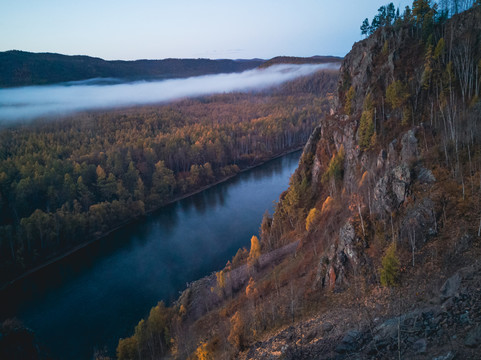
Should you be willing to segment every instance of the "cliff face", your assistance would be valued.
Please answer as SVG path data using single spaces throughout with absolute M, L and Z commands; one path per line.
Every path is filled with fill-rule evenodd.
M 310 290 L 332 301 L 310 319 L 298 322 L 250 349 L 246 357 L 260 359 L 277 358 L 273 353 L 293 360 L 318 356 L 325 358 L 387 358 L 396 357 L 449 359 L 474 357 L 480 346 L 481 319 L 477 291 L 466 284 L 479 284 L 480 234 L 480 205 L 479 126 L 480 115 L 479 88 L 481 80 L 481 8 L 475 7 L 446 21 L 441 21 L 428 31 L 416 22 L 381 28 L 368 38 L 355 44 L 342 63 L 337 94 L 331 116 L 322 120 L 307 143 L 298 169 L 274 216 L 273 224 L 284 223 L 284 230 L 293 207 L 302 209 L 296 219 L 302 224 L 314 208 L 319 212 L 302 236 L 298 253 L 307 252 L 303 260 L 309 279 Z M 395 248 L 393 278 L 386 280 L 389 248 Z M 304 191 L 297 204 L 292 204 L 291 194 L 297 191 Z M 290 230 L 298 234 L 301 227 L 293 225 Z
M 474 175 L 474 167 L 470 165 L 470 173 L 463 175 L 463 169 L 467 164 L 460 159 L 461 148 L 466 147 L 464 155 L 471 159 L 472 152 L 477 145 L 476 136 L 480 105 L 478 100 L 480 76 L 481 11 L 478 6 L 433 29 L 425 41 L 418 28 L 413 26 L 383 27 L 368 38 L 355 44 L 342 63 L 334 111 L 331 117 L 324 119 L 312 135 L 304 150 L 303 159 L 313 159 L 310 163 L 303 162 L 297 172 L 301 183 L 303 174 L 310 174 L 309 199 L 316 199 L 317 208 L 321 209 L 326 199 L 336 199 L 345 208 L 351 208 L 350 212 L 336 214 L 340 225 L 336 235 L 338 241 L 329 241 L 326 245 L 327 251 L 321 259 L 317 279 L 323 284 L 342 284 L 350 270 L 355 270 L 360 264 L 373 263 L 364 256 L 376 231 L 371 228 L 381 225 L 389 227 L 391 241 L 409 241 L 408 247 L 418 249 L 438 232 L 439 194 L 434 191 L 436 180 L 433 169 L 451 171 L 455 182 L 463 188 L 461 197 L 466 198 L 464 177 Z M 333 158 L 343 149 L 342 177 L 325 179 Z M 456 74 L 448 81 L 441 79 L 449 71 Z M 401 90 L 389 91 L 393 84 L 400 84 Z M 436 155 L 445 151 L 444 165 Z M 366 127 L 371 127 L 367 143 L 363 139 L 366 135 Z M 404 98 L 402 105 L 395 105 L 397 98 Z M 463 94 L 472 93 L 469 104 Z M 432 154 L 436 145 L 438 154 Z M 449 95 L 451 104 L 446 103 Z M 463 77 L 472 79 L 463 81 Z M 372 123 L 366 125 L 366 119 Z

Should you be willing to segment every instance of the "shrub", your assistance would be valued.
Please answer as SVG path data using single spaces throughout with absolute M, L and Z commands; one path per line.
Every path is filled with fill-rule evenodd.
M 316 208 L 312 208 L 309 212 L 309 213 L 306 219 L 306 230 L 309 232 L 312 226 L 312 225 L 320 214 L 320 213 Z
M 322 176 L 321 181 L 323 183 L 325 183 L 332 179 L 336 181 L 342 180 L 343 176 L 344 167 L 345 153 L 344 148 L 341 144 L 341 147 L 337 153 L 337 154 L 333 155 L 328 165 L 328 167 Z
M 381 285 L 387 287 L 392 287 L 398 285 L 399 281 L 399 274 L 400 270 L 399 265 L 399 260 L 396 254 L 396 245 L 394 241 L 388 248 L 385 255 L 382 259 L 382 266 L 380 271 L 380 275 Z
M 353 104 L 352 104 L 354 97 L 355 93 L 354 88 L 355 87 L 351 86 L 348 91 L 346 95 L 346 99 L 344 109 L 344 111 L 347 115 L 351 115 L 352 113 L 352 108 Z

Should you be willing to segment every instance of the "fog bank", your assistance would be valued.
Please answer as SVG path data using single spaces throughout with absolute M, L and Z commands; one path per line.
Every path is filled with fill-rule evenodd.
M 21 88 L 0 89 L 0 121 L 28 120 L 49 115 L 64 115 L 83 110 L 105 109 L 167 102 L 184 98 L 223 93 L 249 91 L 266 89 L 300 77 L 309 75 L 323 69 L 338 69 L 340 64 L 320 64 L 298 65 L 282 64 L 263 69 L 256 69 L 238 73 L 209 75 L 182 79 L 175 79 L 146 82 L 116 83 L 117 79 L 99 79 L 100 83 L 95 79 L 54 85 L 21 87 Z

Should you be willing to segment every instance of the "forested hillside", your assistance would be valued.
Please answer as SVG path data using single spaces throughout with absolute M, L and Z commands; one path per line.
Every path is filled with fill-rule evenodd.
M 120 340 L 117 352 L 118 359 L 145 359 L 167 357 L 198 359 L 214 358 L 221 359 L 394 359 L 477 359 L 481 348 L 481 147 L 480 143 L 481 29 L 481 7 L 478 1 L 461 4 L 469 9 L 460 13 L 461 2 L 443 2 L 439 5 L 428 0 L 415 0 L 411 6 L 397 11 L 392 4 L 380 8 L 372 22 L 366 19 L 361 28 L 368 38 L 355 44 L 343 61 L 332 114 L 322 118 L 306 144 L 298 169 L 291 179 L 289 189 L 283 193 L 272 217 L 267 213 L 262 220 L 259 236 L 252 236 L 250 249 L 243 249 L 219 272 L 190 285 L 175 304 L 169 307 L 160 302 L 133 330 L 132 336 Z
M 0 282 L 4 283 L 27 270 L 90 240 L 98 238 L 111 230 L 183 195 L 193 192 L 285 152 L 300 148 L 304 144 L 316 123 L 329 110 L 329 94 L 334 91 L 337 75 L 332 71 L 321 71 L 309 77 L 302 78 L 262 93 L 234 93 L 181 101 L 173 104 L 80 114 L 65 118 L 37 121 L 30 124 L 5 126 L 0 131 Z
M 11 50 L 13 51 L 0 52 L 0 87 L 9 87 L 48 84 L 97 78 L 117 78 L 131 80 L 176 78 L 221 73 L 239 72 L 257 67 L 265 60 L 238 60 L 182 59 L 147 60 L 125 61 L 108 61 L 87 56 L 70 56 L 52 53 L 33 53 Z

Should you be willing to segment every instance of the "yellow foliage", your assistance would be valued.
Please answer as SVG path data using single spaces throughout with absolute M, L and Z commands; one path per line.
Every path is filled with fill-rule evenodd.
M 323 214 L 328 211 L 331 210 L 333 202 L 333 198 L 330 196 L 328 196 L 324 202 L 321 209 L 321 214 Z
M 208 360 L 213 359 L 213 357 L 211 353 L 209 351 L 207 342 L 201 342 L 197 348 L 195 354 L 196 358 L 199 360 Z
M 250 277 L 248 285 L 246 288 L 246 296 L 249 298 L 255 298 L 258 293 L 254 279 L 251 277 Z
M 228 337 L 228 341 L 236 347 L 236 348 L 241 349 L 243 348 L 246 342 L 245 330 L 245 324 L 241 312 L 237 311 L 230 320 L 231 329 Z
M 320 213 L 316 208 L 312 208 L 309 212 L 309 213 L 306 219 L 306 230 L 308 231 L 310 230 L 312 225 L 317 218 L 320 214 Z
M 225 274 L 223 270 L 220 271 L 216 273 L 217 282 L 217 286 L 221 289 L 225 288 Z
M 105 180 L 106 176 L 106 174 L 103 168 L 99 165 L 98 165 L 96 169 L 96 173 L 98 178 L 98 180 Z
M 181 317 L 186 316 L 184 315 L 188 312 L 187 311 L 184 305 L 182 303 L 179 309 L 179 314 Z
M 362 187 L 366 184 L 367 180 L 369 174 L 368 171 L 365 171 L 363 174 L 359 183 L 359 187 L 361 188 Z
M 251 239 L 251 246 L 247 262 L 249 266 L 252 266 L 256 264 L 259 258 L 261 253 L 260 244 L 258 238 L 254 235 Z
M 120 339 L 116 350 L 118 360 L 124 360 L 135 358 L 137 355 L 138 342 L 136 337 L 132 336 L 124 339 Z

